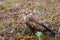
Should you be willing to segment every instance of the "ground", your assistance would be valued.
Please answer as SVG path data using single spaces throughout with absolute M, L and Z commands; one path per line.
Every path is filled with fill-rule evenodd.
M 9 30 L 10 30 L 16 26 L 17 26 L 18 23 L 20 23 L 19 25 L 22 26 L 19 28 L 25 30 L 26 29 L 25 24 L 25 22 L 23 18 L 23 12 L 21 11 L 25 10 L 29 13 L 32 13 L 30 14 L 34 13 L 37 17 L 38 15 L 39 19 L 43 20 L 45 22 L 49 23 L 49 27 L 47 27 L 57 33 L 55 37 L 53 38 L 54 37 L 50 37 L 46 35 L 45 35 L 40 39 L 45 40 L 60 40 L 60 0 L 10 0 L 12 1 L 8 0 L 4 1 L 6 0 L 0 0 L 0 31 L 1 29 L 0 33 L 2 33 L 3 29 L 2 31 L 2 25 L 3 23 L 8 26 Z M 20 33 L 19 32 L 15 32 L 12 37 L 11 35 L 9 38 L 11 40 L 13 37 L 13 40 L 16 38 L 16 40 L 24 40 L 22 39 L 27 40 L 37 40 L 39 39 L 35 37 L 37 36 L 33 35 L 27 36 L 30 34 L 26 35 L 21 35 L 23 34 L 20 35 Z M 1 37 L 2 40 L 4 37 Z M 17 24 L 16 22 L 17 20 L 18 22 Z M 19 37 L 20 39 L 17 38 Z M 21 36 L 17 36 L 19 35 Z M 17 28 L 18 30 L 18 27 Z M 15 29 L 15 31 L 16 31 L 16 30 Z M 7 36 L 7 38 L 8 38 L 8 37 Z M 5 40 L 5 39 L 4 38 L 4 40 Z

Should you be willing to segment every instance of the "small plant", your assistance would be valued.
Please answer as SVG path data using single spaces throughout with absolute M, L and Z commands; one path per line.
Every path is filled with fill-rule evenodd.
M 41 38 L 43 35 L 43 33 L 41 32 L 36 32 L 36 34 L 35 35 L 39 38 L 37 39 L 41 40 Z

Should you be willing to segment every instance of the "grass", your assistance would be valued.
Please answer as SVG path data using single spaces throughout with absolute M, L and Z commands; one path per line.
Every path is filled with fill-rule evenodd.
M 5 8 L 13 7 L 15 3 L 13 0 L 5 0 L 7 1 L 0 2 L 0 8 L 4 7 Z

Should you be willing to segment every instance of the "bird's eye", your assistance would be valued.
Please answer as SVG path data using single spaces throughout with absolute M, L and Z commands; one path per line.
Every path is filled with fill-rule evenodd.
M 25 15 L 27 15 L 27 12 L 24 12 Z

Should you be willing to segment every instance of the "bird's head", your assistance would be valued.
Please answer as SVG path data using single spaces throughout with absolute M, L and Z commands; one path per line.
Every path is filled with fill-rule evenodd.
M 24 9 L 22 10 L 23 16 L 24 21 L 26 21 L 27 17 L 29 17 L 33 14 L 31 13 L 32 11 L 31 10 L 27 8 L 28 9 Z

